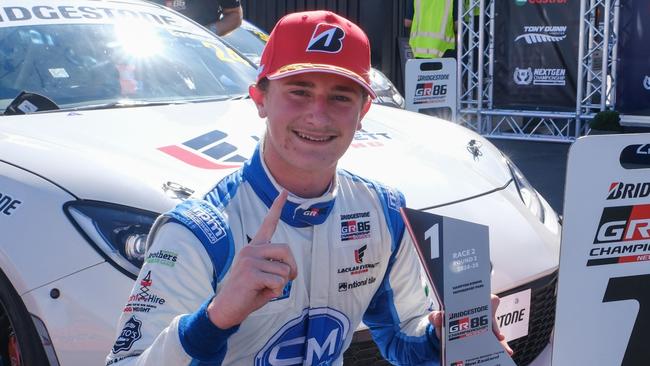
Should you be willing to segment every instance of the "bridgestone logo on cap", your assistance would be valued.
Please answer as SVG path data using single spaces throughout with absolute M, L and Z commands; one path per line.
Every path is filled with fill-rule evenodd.
M 337 53 L 341 51 L 343 46 L 342 40 L 345 38 L 345 32 L 340 28 L 330 24 L 322 23 L 317 25 L 315 30 L 309 42 L 307 49 L 308 52 L 316 52 Z

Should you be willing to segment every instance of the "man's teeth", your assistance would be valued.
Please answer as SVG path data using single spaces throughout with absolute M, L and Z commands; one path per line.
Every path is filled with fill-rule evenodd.
M 324 142 L 329 140 L 331 138 L 329 137 L 321 137 L 319 138 L 307 135 L 301 133 L 297 133 L 299 137 L 312 141 L 319 142 Z

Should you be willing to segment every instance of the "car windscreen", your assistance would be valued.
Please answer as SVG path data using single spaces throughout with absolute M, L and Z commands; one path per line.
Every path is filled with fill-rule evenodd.
M 258 64 L 263 50 L 268 40 L 268 35 L 265 33 L 251 26 L 244 25 L 234 30 L 230 33 L 222 37 L 230 44 L 249 59 Z
M 126 21 L 103 24 L 96 23 L 68 24 L 64 23 L 40 24 L 0 27 L 0 111 L 5 109 L 10 102 L 22 91 L 37 93 L 51 99 L 61 108 L 70 108 L 124 102 L 176 102 L 223 99 L 246 94 L 255 77 L 256 71 L 252 65 L 219 40 L 198 27 L 194 33 L 191 28 L 175 29 L 157 27 L 146 22 Z

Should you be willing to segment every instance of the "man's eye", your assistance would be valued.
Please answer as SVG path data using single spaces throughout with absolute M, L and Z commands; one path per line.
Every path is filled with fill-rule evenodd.
M 294 95 L 300 96 L 304 96 L 308 95 L 307 91 L 305 90 L 291 90 L 290 93 Z
M 346 102 L 351 100 L 352 99 L 347 96 L 343 95 L 337 95 L 333 97 L 334 100 L 342 102 Z

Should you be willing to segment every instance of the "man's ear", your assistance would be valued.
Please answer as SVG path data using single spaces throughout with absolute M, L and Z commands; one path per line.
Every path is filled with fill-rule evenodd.
M 265 106 L 265 92 L 259 88 L 256 84 L 254 84 L 249 86 L 249 94 L 251 98 L 255 104 L 258 110 L 259 117 L 263 118 L 267 117 Z
M 357 126 L 357 130 L 360 130 L 362 127 L 361 121 L 369 110 L 372 104 L 372 100 L 370 97 L 366 97 L 360 113 L 359 121 Z

